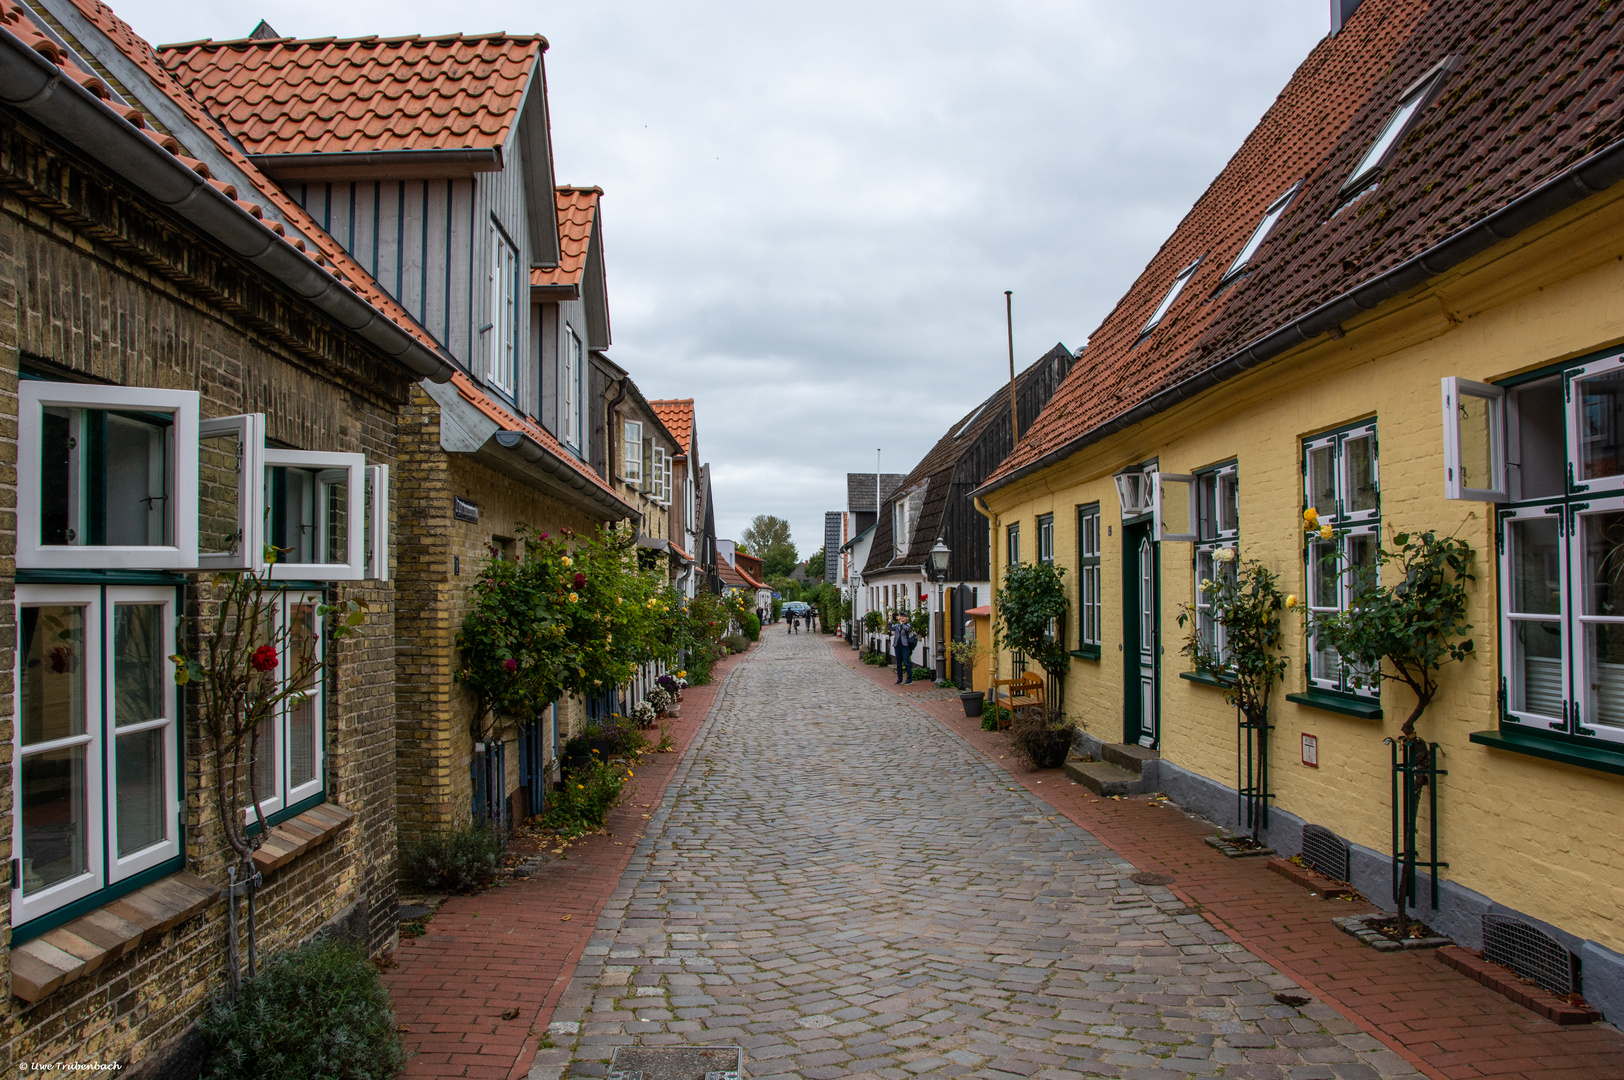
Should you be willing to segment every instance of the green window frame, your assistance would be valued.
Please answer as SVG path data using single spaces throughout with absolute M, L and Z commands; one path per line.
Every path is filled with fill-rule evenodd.
M 1102 544 L 1101 503 L 1095 502 L 1077 507 L 1079 606 L 1078 624 L 1079 628 L 1078 653 L 1084 658 L 1098 659 L 1101 653 L 1103 637 L 1102 567 Z
M 1331 534 L 1309 533 L 1304 540 L 1305 595 L 1309 621 L 1308 659 L 1304 668 L 1309 692 L 1372 702 L 1379 700 L 1379 676 L 1347 662 L 1331 648 L 1320 644 L 1314 631 L 1314 620 L 1346 610 L 1353 598 L 1376 579 L 1375 553 L 1380 539 L 1379 443 L 1375 417 L 1302 440 L 1303 511 L 1314 510 L 1322 530 Z

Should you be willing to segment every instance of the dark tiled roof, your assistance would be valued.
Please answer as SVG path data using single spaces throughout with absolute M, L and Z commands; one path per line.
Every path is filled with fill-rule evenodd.
M 875 512 L 875 473 L 847 473 L 848 493 L 847 510 L 851 512 Z M 904 478 L 905 474 L 883 473 L 879 475 L 880 499 L 888 499 Z
M 1315 47 L 1265 116 L 1093 336 L 1069 379 L 993 480 L 1057 454 L 1169 386 L 1214 367 L 1247 346 L 1468 228 L 1624 135 L 1624 100 L 1619 93 L 1624 7 L 1585 0 L 1365 0 L 1344 30 Z M 1377 186 L 1344 203 L 1341 189 L 1409 87 L 1447 61 L 1458 64 L 1389 155 Z M 1219 292 L 1218 283 L 1272 200 L 1300 180 L 1304 186 L 1240 279 Z M 1163 321 L 1141 342 L 1139 332 L 1179 271 L 1199 257 L 1201 266 Z

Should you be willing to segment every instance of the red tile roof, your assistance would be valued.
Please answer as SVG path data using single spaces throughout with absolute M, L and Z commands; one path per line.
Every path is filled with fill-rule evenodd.
M 531 270 L 532 287 L 556 285 L 580 285 L 583 279 L 598 203 L 603 193 L 600 187 L 558 187 L 555 193 L 560 239 L 561 255 L 559 265 L 552 268 Z
M 546 42 L 543 37 L 497 34 L 478 36 L 319 39 L 207 40 L 159 47 L 164 65 L 254 154 L 364 152 L 501 148 L 505 145 Z
M 666 399 L 650 400 L 649 404 L 656 415 L 669 431 L 679 448 L 679 453 L 686 454 L 690 447 L 694 421 L 694 398 L 688 399 Z
M 450 381 L 464 398 L 505 430 L 526 435 L 569 466 L 592 484 L 625 506 L 625 500 L 604 479 L 560 443 L 545 428 L 525 418 L 520 417 L 505 409 L 487 394 L 465 373 L 458 371 L 453 374 Z
M 1507 0 L 1488 9 L 1478 0 L 1365 0 L 1341 33 L 1324 39 L 1305 60 L 1278 99 L 1093 336 L 1060 391 L 989 482 L 990 487 L 1065 456 L 1139 404 L 1204 371 L 1480 221 L 1624 136 L 1624 95 L 1619 94 L 1618 67 L 1624 47 L 1624 9 L 1580 0 Z M 1345 203 L 1340 190 L 1411 85 L 1452 56 L 1460 63 L 1389 156 L 1378 186 Z M 1303 187 L 1239 280 L 1219 292 L 1218 283 L 1273 199 L 1300 180 Z M 1140 330 L 1179 272 L 1198 258 L 1202 264 L 1159 326 L 1140 341 Z
M 746 571 L 736 565 L 727 563 L 726 560 L 719 560 L 717 568 L 719 576 L 725 585 L 754 589 L 766 588 L 767 586 L 753 577 Z
M 173 100 L 219 152 L 255 184 L 256 191 L 244 194 L 268 205 L 304 239 L 286 237 L 283 225 L 273 221 L 266 226 L 307 255 L 379 312 L 429 348 L 440 351 L 440 344 L 391 298 L 359 264 L 272 180 L 264 175 L 232 141 L 196 99 L 163 66 L 152 47 L 100 0 L 74 0 L 76 7 L 167 96 Z M 203 176 L 209 176 L 206 165 L 187 156 L 178 140 L 145 127 L 141 114 L 135 109 L 114 109 Z M 15 32 L 20 25 L 39 38 L 18 6 L 0 2 L 0 20 Z M 45 57 L 60 64 L 54 45 L 48 50 L 19 34 Z M 238 198 L 239 205 L 257 218 L 264 214 L 260 206 Z M 237 199 L 238 193 L 216 180 L 215 185 Z

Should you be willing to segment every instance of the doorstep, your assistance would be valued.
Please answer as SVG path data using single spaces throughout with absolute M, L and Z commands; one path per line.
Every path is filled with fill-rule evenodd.
M 10 959 L 10 985 L 13 996 L 32 1003 L 112 962 L 209 907 L 219 896 L 221 890 L 193 874 L 181 872 L 160 879 L 11 949 Z

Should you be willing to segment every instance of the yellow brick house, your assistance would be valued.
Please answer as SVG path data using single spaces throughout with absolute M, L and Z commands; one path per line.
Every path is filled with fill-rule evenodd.
M 1268 843 L 1288 856 L 1302 850 L 1305 833 L 1346 853 L 1348 878 L 1379 905 L 1394 908 L 1390 756 L 1386 745 L 1415 703 L 1407 689 L 1359 687 L 1337 655 L 1314 641 L 1311 619 L 1348 604 L 1351 575 L 1322 572 L 1321 556 L 1333 547 L 1347 566 L 1372 565 L 1376 546 L 1404 530 L 1455 534 L 1476 549 L 1471 617 L 1476 657 L 1450 667 L 1419 732 L 1441 748 L 1436 817 L 1438 906 L 1426 874 L 1412 911 L 1465 945 L 1481 946 L 1486 924 L 1532 931 L 1576 972 L 1585 997 L 1615 1023 L 1624 1015 L 1624 864 L 1615 839 L 1624 801 L 1624 608 L 1614 602 L 1624 550 L 1624 197 L 1624 110 L 1612 92 L 1611 57 L 1623 36 L 1616 11 L 1576 2 L 1483 4 L 1366 0 L 1308 56 L 1269 111 L 1095 333 L 1062 388 L 978 495 L 993 525 L 994 580 L 1008 567 L 1007 533 L 1050 522 L 1075 607 L 1065 709 L 1084 724 L 1088 749 L 1130 767 L 1124 778 L 1234 827 L 1247 778 L 1233 706 L 1181 656 L 1187 605 L 1200 632 L 1214 632 L 1196 588 L 1228 547 L 1275 570 L 1309 613 L 1288 623 L 1289 672 L 1271 710 Z M 1301 514 L 1310 506 L 1333 528 L 1330 542 L 1304 536 Z

